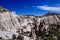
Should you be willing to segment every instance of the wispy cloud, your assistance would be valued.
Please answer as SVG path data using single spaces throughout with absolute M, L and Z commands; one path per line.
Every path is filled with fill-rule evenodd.
M 43 5 L 45 6 L 37 6 L 37 8 L 43 10 L 54 11 L 60 12 L 60 7 L 53 7 L 47 6 Z

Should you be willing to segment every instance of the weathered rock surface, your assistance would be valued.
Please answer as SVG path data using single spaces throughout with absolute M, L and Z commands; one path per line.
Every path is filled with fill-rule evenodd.
M 43 30 L 46 29 L 47 30 L 49 26 L 49 24 L 59 24 L 60 26 L 60 14 L 48 14 L 40 17 L 38 16 L 30 16 L 22 15 L 18 15 L 13 12 L 9 11 L 8 10 L 1 7 L 0 8 L 0 37 L 4 38 L 5 39 L 11 39 L 13 34 L 16 34 L 17 35 L 22 32 L 23 29 L 23 32 L 27 33 L 28 32 L 29 32 L 28 35 L 31 34 L 31 35 L 35 40 L 35 38 L 38 33 L 39 31 L 39 33 L 43 33 Z M 18 33 L 18 31 L 19 31 L 19 32 Z M 38 31 L 38 32 L 37 33 L 37 31 Z

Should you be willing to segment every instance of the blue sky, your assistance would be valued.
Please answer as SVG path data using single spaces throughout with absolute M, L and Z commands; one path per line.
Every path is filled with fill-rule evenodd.
M 33 15 L 40 16 L 45 14 L 49 12 L 55 12 L 60 13 L 60 0 L 0 0 L 0 6 L 1 6 L 8 9 L 12 11 L 14 11 L 18 14 L 27 15 Z

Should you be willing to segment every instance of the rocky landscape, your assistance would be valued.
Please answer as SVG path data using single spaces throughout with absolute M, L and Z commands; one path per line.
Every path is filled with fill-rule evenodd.
M 17 40 L 21 39 L 20 40 L 59 40 L 60 39 L 60 35 L 59 37 L 60 33 L 60 14 L 54 13 L 49 12 L 48 14 L 41 16 L 25 15 L 17 15 L 16 13 L 6 9 L 2 7 L 0 7 L 0 39 L 7 40 L 8 39 L 15 40 L 13 39 Z M 21 37 L 21 38 L 20 39 L 20 37 Z M 49 38 L 48 39 L 48 37 L 49 37 Z M 24 39 L 22 39 L 22 38 L 23 38 Z

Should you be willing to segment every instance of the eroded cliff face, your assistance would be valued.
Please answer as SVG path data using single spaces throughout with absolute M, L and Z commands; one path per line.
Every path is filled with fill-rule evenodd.
M 11 39 L 13 34 L 15 34 L 17 36 L 23 32 L 25 37 L 26 36 L 27 37 L 28 36 L 29 38 L 32 37 L 33 38 L 33 40 L 35 40 L 35 39 L 37 36 L 40 36 L 43 35 L 46 32 L 46 34 L 49 34 L 47 33 L 50 24 L 56 24 L 56 25 L 59 24 L 60 25 L 60 14 L 54 14 L 53 16 L 52 14 L 47 15 L 39 17 L 39 16 L 26 16 L 26 15 L 18 15 L 13 12 L 10 11 L 8 10 L 0 7 L 0 37 L 4 38 L 4 39 Z M 26 38 L 24 39 L 25 40 L 25 39 L 27 40 Z M 59 31 L 60 31 L 60 30 Z M 32 39 L 31 40 L 32 40 Z

